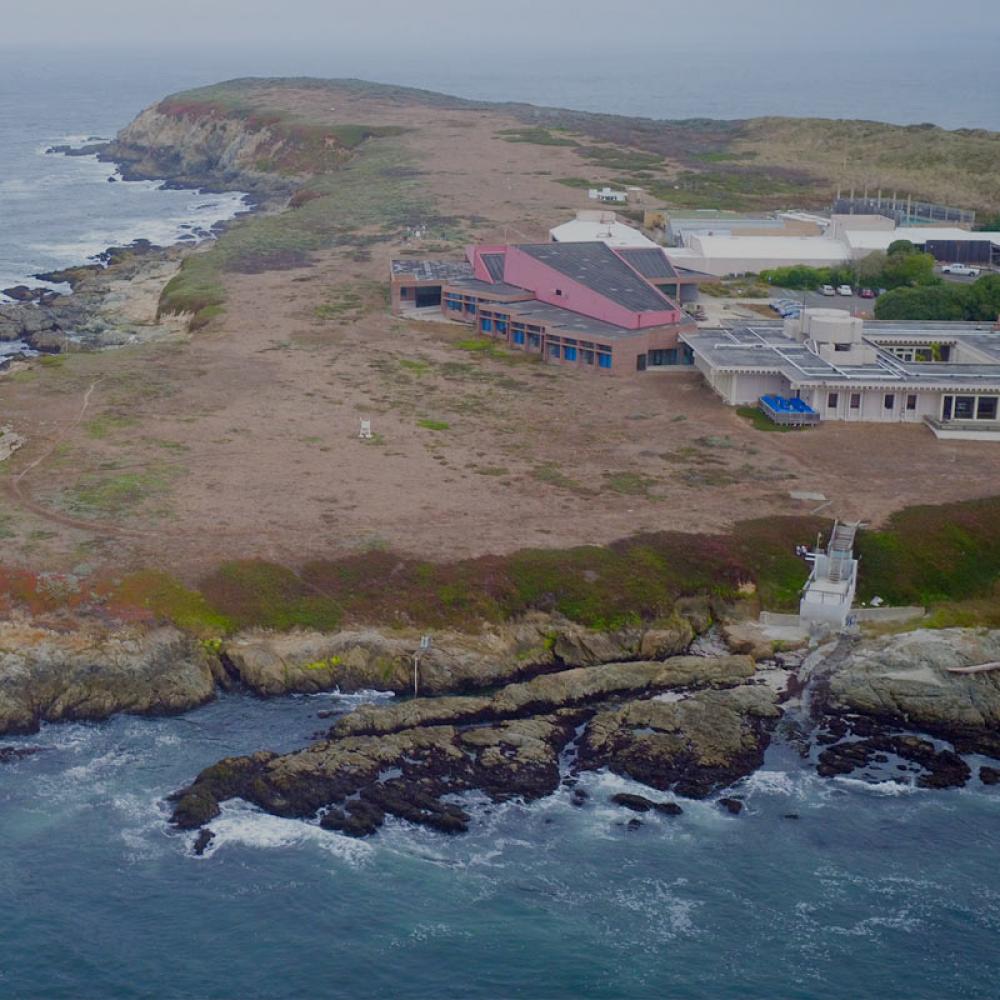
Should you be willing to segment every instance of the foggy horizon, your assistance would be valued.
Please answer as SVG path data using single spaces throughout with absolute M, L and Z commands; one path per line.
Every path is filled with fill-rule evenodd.
M 111 0 L 100 8 L 82 8 L 72 0 L 53 0 L 47 6 L 44 36 L 37 35 L 38 15 L 27 8 L 5 12 L 6 39 L 0 40 L 0 49 L 116 49 L 124 46 L 152 51 L 244 48 L 358 54 L 360 50 L 422 54 L 436 52 L 468 55 L 461 49 L 482 43 L 516 45 L 524 51 L 558 50 L 563 57 L 586 57 L 602 51 L 668 52 L 691 46 L 723 50 L 804 46 L 813 51 L 911 49 L 924 52 L 955 43 L 977 48 L 995 44 L 1000 36 L 1000 19 L 991 0 L 966 0 L 960 19 L 947 17 L 935 0 L 886 0 L 875 8 L 864 0 L 845 0 L 834 10 L 817 0 L 749 6 L 737 0 L 717 0 L 708 18 L 680 0 L 623 0 L 612 10 L 604 0 L 576 0 L 568 17 L 565 4 L 530 0 L 508 0 L 501 17 L 468 0 L 424 0 L 418 12 L 405 0 L 370 0 L 364 5 L 293 0 L 277 8 L 267 0 L 215 0 L 209 10 L 196 0 L 177 0 L 168 6 Z M 978 21 L 977 29 L 970 38 L 968 25 Z

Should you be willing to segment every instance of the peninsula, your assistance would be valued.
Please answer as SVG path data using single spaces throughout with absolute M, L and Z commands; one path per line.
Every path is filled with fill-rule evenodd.
M 816 711 L 833 743 L 849 732 L 868 741 L 867 758 L 823 750 L 826 773 L 842 773 L 889 749 L 938 787 L 964 783 L 971 773 L 958 753 L 997 754 L 1000 700 L 994 672 L 955 673 L 1000 657 L 996 632 L 930 632 L 939 626 L 1000 627 L 1000 447 L 986 442 L 933 440 L 920 425 L 825 424 L 820 431 L 775 433 L 722 404 L 690 367 L 643 379 L 601 379 L 507 350 L 442 316 L 413 318 L 390 313 L 389 260 L 461 257 L 466 245 L 544 244 L 551 228 L 588 206 L 588 189 L 642 188 L 641 223 L 647 210 L 823 208 L 837 187 L 878 181 L 989 213 L 1000 203 L 1000 134 L 859 122 L 779 119 L 663 122 L 467 100 L 357 81 L 246 79 L 172 96 L 144 112 L 96 155 L 119 165 L 123 178 L 249 193 L 256 210 L 195 247 L 117 249 L 104 267 L 66 273 L 76 292 L 0 309 L 0 338 L 32 342 L 44 354 L 0 373 L 0 423 L 16 446 L 1 452 L 0 731 L 26 731 L 47 720 L 184 710 L 231 686 L 266 694 L 374 688 L 408 693 L 415 645 L 433 631 L 421 698 L 349 717 L 302 754 L 242 758 L 210 769 L 179 795 L 174 818 L 188 828 L 210 821 L 222 800 L 238 795 L 283 815 L 323 815 L 327 825 L 367 834 L 390 812 L 453 830 L 467 821 L 440 796 L 479 787 L 495 797 L 546 794 L 561 781 L 560 760 L 572 748 L 580 767 L 609 767 L 678 794 L 711 795 L 756 767 L 799 683 L 816 681 Z M 808 658 L 742 628 L 761 611 L 794 610 L 809 567 L 797 554 L 838 518 L 862 523 L 860 597 L 929 608 L 918 632 L 857 638 Z M 932 680 L 884 666 L 913 652 L 935 657 Z M 724 645 L 692 658 L 691 643 L 709 633 Z M 907 735 L 909 725 L 953 745 L 950 750 Z M 377 776 L 405 764 L 404 777 L 388 787 Z M 946 693 L 934 700 L 913 689 L 925 681 Z

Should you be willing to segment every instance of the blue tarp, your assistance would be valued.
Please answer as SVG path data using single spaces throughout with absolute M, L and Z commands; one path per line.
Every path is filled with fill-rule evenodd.
M 764 395 L 760 400 L 775 412 L 792 413 L 800 413 L 811 414 L 816 412 L 802 400 L 797 398 L 787 398 L 774 395 Z

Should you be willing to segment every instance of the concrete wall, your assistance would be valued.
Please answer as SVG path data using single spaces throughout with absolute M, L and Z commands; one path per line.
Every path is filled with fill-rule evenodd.
M 895 404 L 893 410 L 887 410 L 883 404 L 887 389 L 854 389 L 848 386 L 842 388 L 829 388 L 801 390 L 801 397 L 819 413 L 822 419 L 861 422 L 896 423 L 905 422 L 921 422 L 925 416 L 937 417 L 940 413 L 941 393 L 936 391 L 911 393 L 895 390 Z M 905 409 L 908 395 L 917 395 L 917 408 L 913 411 Z M 861 397 L 859 409 L 851 409 L 851 397 L 855 392 Z M 827 406 L 830 392 L 837 393 L 837 405 L 831 408 Z

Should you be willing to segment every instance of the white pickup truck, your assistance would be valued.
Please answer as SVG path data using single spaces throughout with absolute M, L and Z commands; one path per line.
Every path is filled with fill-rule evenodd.
M 976 267 L 959 263 L 942 265 L 941 272 L 947 274 L 970 277 L 978 277 L 980 273 L 980 269 Z

